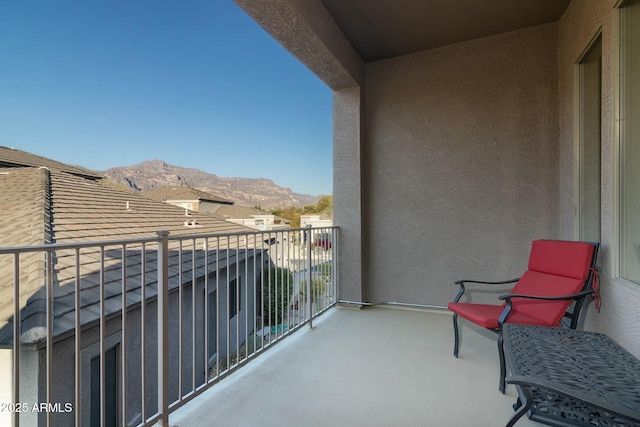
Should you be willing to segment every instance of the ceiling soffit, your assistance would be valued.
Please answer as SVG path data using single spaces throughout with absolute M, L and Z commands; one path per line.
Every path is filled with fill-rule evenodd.
M 558 21 L 571 0 L 385 0 L 321 0 L 354 48 L 365 62 L 371 62 L 507 32 Z

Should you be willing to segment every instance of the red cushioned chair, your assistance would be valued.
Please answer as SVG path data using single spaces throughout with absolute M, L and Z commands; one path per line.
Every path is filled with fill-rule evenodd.
M 505 364 L 501 332 L 503 323 L 514 323 L 547 326 L 552 327 L 560 325 L 563 318 L 567 317 L 571 319 L 569 327 L 573 329 L 577 327 L 578 317 L 585 299 L 588 295 L 595 295 L 597 309 L 599 308 L 598 281 L 595 266 L 599 243 L 551 240 L 535 240 L 532 244 L 527 271 L 520 278 L 497 282 L 461 280 L 455 282 L 460 288 L 453 302 L 448 304 L 448 308 L 453 312 L 454 338 L 454 356 L 458 358 L 459 344 L 458 316 L 498 333 L 498 346 L 500 361 L 500 379 L 499 390 L 504 394 L 505 386 Z M 465 291 L 465 284 L 501 284 L 516 283 L 510 294 L 500 296 L 499 300 L 506 301 L 502 304 L 480 304 L 460 301 Z

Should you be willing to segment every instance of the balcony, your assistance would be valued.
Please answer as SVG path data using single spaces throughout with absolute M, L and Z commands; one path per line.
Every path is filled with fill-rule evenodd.
M 2 425 L 139 425 L 206 426 L 214 420 L 229 425 L 501 425 L 511 418 L 515 389 L 502 396 L 497 390 L 498 370 L 495 336 L 476 328 L 465 329 L 460 359 L 453 358 L 451 318 L 445 310 L 384 304 L 370 307 L 346 302 L 336 306 L 338 291 L 337 274 L 338 228 L 327 227 L 263 232 L 174 236 L 159 232 L 157 238 L 0 249 L 0 264 L 13 283 L 3 289 L 3 302 L 11 295 L 14 303 L 4 305 L 0 337 L 0 363 L 4 409 Z M 33 287 L 41 279 L 41 288 Z
M 505 396 L 498 392 L 498 365 L 495 334 L 472 327 L 464 327 L 460 359 L 453 358 L 451 316 L 444 310 L 403 308 L 387 306 L 378 306 L 362 309 L 333 308 L 315 320 L 313 329 L 301 329 L 246 367 L 236 372 L 171 415 L 169 425 L 178 427 L 218 425 L 233 426 L 285 426 L 289 425 L 316 426 L 494 426 L 505 425 L 513 414 L 512 405 L 516 398 L 515 388 L 508 385 Z M 517 426 L 540 425 L 525 418 L 518 421 Z
M 207 234 L 197 234 L 197 224 L 184 224 L 192 234 L 171 235 L 159 231 L 158 236 L 121 240 L 0 248 L 0 363 L 0 402 L 4 403 L 0 425 L 65 425 L 100 426 L 167 425 L 169 414 L 253 359 L 276 342 L 303 327 L 337 302 L 335 254 L 338 228 L 330 227 Z

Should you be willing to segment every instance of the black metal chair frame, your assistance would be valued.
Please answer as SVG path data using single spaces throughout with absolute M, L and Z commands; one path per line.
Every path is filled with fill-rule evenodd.
M 508 317 L 512 309 L 512 298 L 519 298 L 550 301 L 571 300 L 575 301 L 563 315 L 571 320 L 569 326 L 570 329 L 577 329 L 579 318 L 586 297 L 595 293 L 593 287 L 593 281 L 597 279 L 596 262 L 599 249 L 599 243 L 595 242 L 588 242 L 594 245 L 594 250 L 591 265 L 591 271 L 583 286 L 583 291 L 574 294 L 552 297 L 545 297 L 532 295 L 514 294 L 507 294 L 499 296 L 498 299 L 507 302 L 498 320 L 498 329 L 489 329 L 498 335 L 498 348 L 500 367 L 500 374 L 499 391 L 504 394 L 505 390 L 506 365 L 505 360 L 503 343 L 502 328 Z M 521 277 L 508 280 L 498 281 L 457 280 L 453 283 L 459 286 L 459 290 L 453 302 L 459 302 L 463 295 L 466 289 L 465 284 L 503 285 L 517 282 Z M 453 354 L 457 359 L 459 351 L 459 337 L 458 314 L 454 312 L 453 316 L 454 338 L 454 350 Z

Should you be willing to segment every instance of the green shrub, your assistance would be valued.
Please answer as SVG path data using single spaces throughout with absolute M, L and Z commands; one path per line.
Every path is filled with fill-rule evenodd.
M 318 272 L 322 277 L 326 279 L 330 279 L 332 275 L 333 265 L 331 262 L 327 262 L 318 265 Z
M 288 305 L 293 292 L 293 276 L 290 270 L 282 268 L 273 267 L 263 272 L 263 306 L 265 319 L 265 323 L 269 325 L 276 325 L 282 323 L 283 315 L 288 312 Z
M 316 300 L 319 297 L 325 293 L 326 289 L 326 281 L 320 278 L 313 278 L 312 281 L 311 291 L 312 297 L 312 301 Z M 300 284 L 300 294 L 304 300 L 306 300 L 307 280 L 303 280 Z

